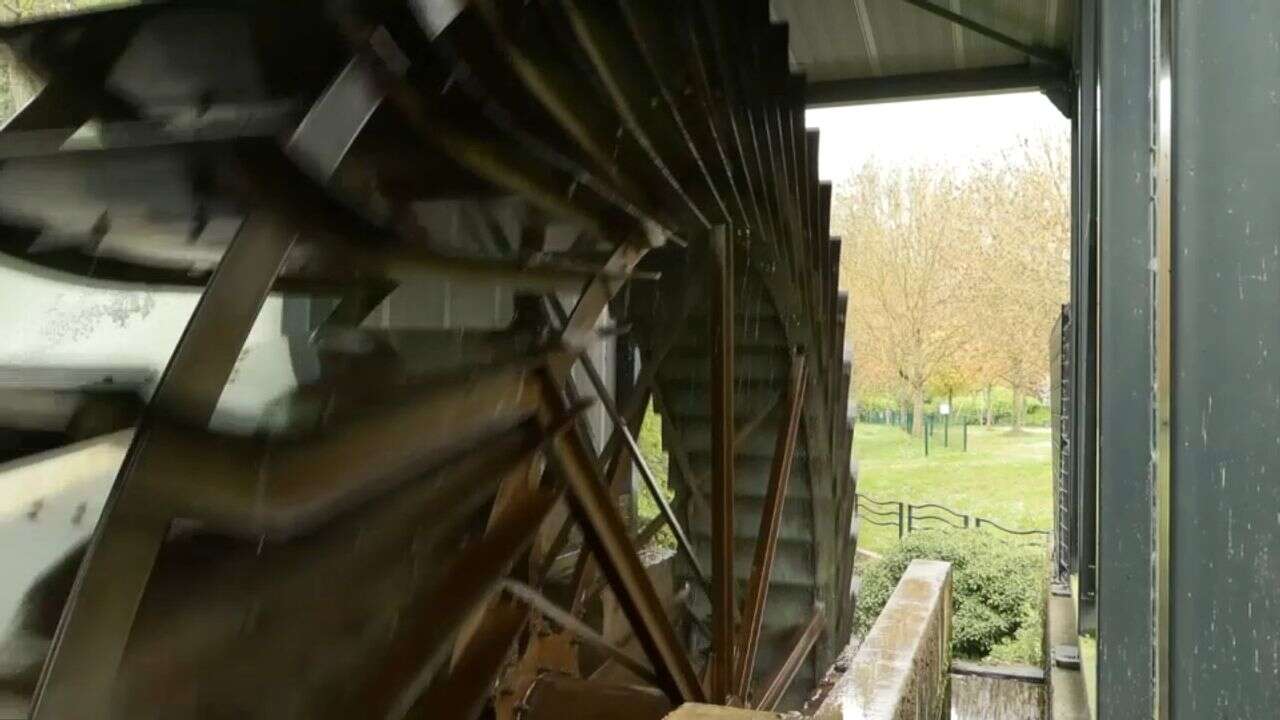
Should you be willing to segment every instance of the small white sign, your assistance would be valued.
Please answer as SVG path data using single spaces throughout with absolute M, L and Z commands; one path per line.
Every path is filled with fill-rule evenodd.
M 944 416 L 949 415 L 951 409 L 949 404 L 944 402 L 939 405 L 939 413 Z

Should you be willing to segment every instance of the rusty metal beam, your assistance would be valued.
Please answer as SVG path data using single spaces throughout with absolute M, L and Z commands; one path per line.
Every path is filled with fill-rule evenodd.
M 388 719 L 421 714 L 425 706 L 448 717 L 471 717 L 480 706 L 491 687 L 493 677 L 527 619 L 528 614 L 501 601 L 487 604 L 483 602 L 532 542 L 537 530 L 563 493 L 557 489 L 529 485 L 529 471 L 534 457 L 526 455 L 505 472 L 498 492 L 507 491 L 507 495 L 495 502 L 495 511 L 482 538 L 459 554 L 445 576 L 454 579 L 420 601 L 394 644 L 388 660 L 368 694 L 370 707 L 385 707 Z M 457 656 L 450 672 L 430 685 L 439 665 L 447 658 L 454 634 L 461 631 L 478 606 L 484 610 L 464 652 Z M 569 407 L 544 426 L 543 442 L 553 442 L 573 424 L 577 411 Z M 512 487 L 522 487 L 527 491 L 516 496 Z M 538 388 L 531 388 L 527 394 L 539 398 Z
M 595 70 L 619 118 L 668 185 L 660 191 L 663 195 L 679 197 L 682 202 L 677 210 L 685 226 L 694 226 L 703 229 L 710 225 L 707 215 L 711 203 L 697 183 L 699 176 L 690 184 L 686 167 L 692 161 L 681 150 L 686 149 L 674 119 L 657 104 L 658 89 L 640 69 L 646 64 L 622 24 L 622 19 L 607 4 L 580 0 L 565 0 L 561 3 L 570 30 Z
M 674 430 L 664 438 L 670 445 L 670 452 L 682 475 L 690 486 L 690 498 L 696 498 L 695 502 L 704 502 L 706 490 L 703 479 L 693 471 L 689 450 L 684 446 L 680 429 L 674 422 L 674 416 L 666 402 L 659 388 L 655 385 L 653 391 L 654 402 L 664 419 Z
M 808 654 L 816 642 L 822 631 L 825 614 L 822 606 L 817 606 L 809 622 L 798 634 L 787 657 L 771 679 L 755 708 L 761 710 L 772 711 L 787 690 Z
M 272 443 L 196 430 L 169 423 L 157 423 L 152 433 L 178 451 L 183 463 L 174 466 L 169 481 L 151 492 L 149 502 L 173 515 L 198 519 L 211 528 L 235 535 L 284 539 L 312 529 L 343 510 L 425 470 L 446 457 L 532 418 L 538 407 L 534 377 L 541 362 L 514 364 L 473 380 L 405 388 L 405 399 L 375 412 L 367 412 L 311 439 Z
M 582 526 L 583 533 L 602 570 L 610 582 L 638 640 L 653 664 L 659 679 L 659 685 L 675 703 L 704 700 L 704 696 L 686 650 L 680 643 L 629 537 L 624 523 L 595 469 L 590 451 L 575 437 L 562 435 L 552 445 L 551 459 L 568 484 L 570 507 Z M 564 403 L 555 387 L 548 387 L 547 395 Z
M 615 425 L 615 431 L 620 434 L 625 448 L 629 453 L 648 490 L 658 507 L 660 515 L 666 520 L 676 540 L 678 549 L 690 565 L 703 589 L 709 592 L 710 586 L 706 575 L 694 552 L 692 543 L 663 493 L 632 433 L 625 418 L 620 414 L 610 395 L 606 386 L 590 358 L 584 354 L 580 359 L 581 365 L 586 372 L 602 405 Z
M 650 521 L 646 523 L 634 539 L 634 545 L 637 551 L 643 551 L 663 527 L 667 524 L 664 518 L 660 514 L 654 516 Z M 599 579 L 577 597 L 581 597 L 580 606 L 575 609 L 580 613 L 587 603 L 594 599 L 607 586 L 607 580 Z
M 537 678 L 522 703 L 524 709 L 520 715 L 521 720 L 563 720 L 568 717 L 577 720 L 661 720 L 673 709 L 668 699 L 652 688 L 605 683 L 548 673 Z
M 784 422 L 779 427 L 759 529 L 740 631 L 736 696 L 744 699 L 749 697 L 764 614 L 773 562 L 775 555 L 803 406 L 807 380 L 807 368 L 804 356 L 797 353 L 792 358 Z
M 710 291 L 712 347 L 711 368 L 712 406 L 711 411 L 712 477 L 711 498 L 712 520 L 712 637 L 713 667 L 710 680 L 710 695 L 713 702 L 725 703 L 730 691 L 734 646 L 734 565 L 733 561 L 734 479 L 734 297 L 733 292 L 734 270 L 733 244 L 723 226 L 716 226 L 709 235 L 712 257 Z
M 660 516 L 656 516 L 644 525 L 637 535 L 635 541 L 635 546 L 642 551 L 656 536 L 665 524 L 665 519 Z
M 512 603 L 496 600 L 478 609 L 473 618 L 458 634 L 453 657 L 454 676 L 462 683 L 491 683 L 528 618 L 527 609 L 521 604 L 512 609 Z M 565 350 L 551 354 L 543 378 L 541 420 L 545 425 L 555 421 L 557 407 L 563 407 L 564 399 L 557 390 L 567 382 L 577 354 L 594 336 L 594 328 L 602 312 L 620 285 L 607 275 L 597 276 L 583 291 L 560 335 L 560 342 Z M 514 475 L 502 481 L 489 520 L 491 528 L 500 515 L 523 501 L 535 487 L 533 478 Z M 625 242 L 616 248 L 604 267 L 613 276 L 627 276 L 648 250 L 648 246 L 635 242 Z M 471 697 L 471 692 L 455 690 L 452 683 L 437 684 L 424 699 L 441 695 Z M 598 468 L 589 461 L 587 472 L 595 476 Z M 435 701 L 426 706 L 436 708 Z M 607 488 L 599 490 L 607 495 Z
M 767 405 L 763 406 L 757 414 L 738 426 L 737 430 L 734 437 L 734 443 L 735 447 L 739 446 L 745 443 L 750 437 L 768 417 L 781 401 L 785 394 L 785 390 L 774 397 Z
M 399 720 L 406 717 L 422 696 L 438 667 L 448 656 L 450 639 L 478 604 L 496 588 L 518 558 L 531 544 L 536 530 L 559 498 L 561 493 L 550 489 L 535 491 L 528 503 L 512 508 L 480 539 L 456 555 L 447 576 L 450 580 L 412 603 L 383 664 L 366 696 L 369 716 Z M 488 691 L 489 683 L 483 682 L 479 695 L 464 693 L 444 693 L 457 700 L 458 706 L 450 707 L 443 702 L 433 709 L 443 717 L 464 717 L 458 710 L 472 706 Z M 471 685 L 477 678 L 460 677 L 464 684 Z M 446 690 L 454 687 L 446 682 Z
M 564 610 L 533 588 L 524 583 L 508 579 L 504 584 L 504 589 L 513 596 L 578 638 L 582 642 L 596 648 L 640 679 L 656 685 L 657 679 L 652 670 L 614 645 L 584 622 L 571 613 Z
M 631 428 L 640 426 L 650 397 L 655 397 L 657 373 L 662 362 L 673 347 L 678 337 L 678 333 L 667 333 L 644 365 L 621 414 L 627 421 L 625 426 L 617 423 L 599 457 L 600 465 L 607 468 L 605 477 L 614 478 L 622 466 L 623 449 L 622 427 Z M 585 583 L 589 580 L 588 566 L 590 554 L 580 555 L 574 569 L 572 586 L 575 612 L 580 611 L 583 604 L 599 592 L 597 587 L 587 588 Z M 664 319 L 663 327 L 679 327 L 683 325 L 691 309 L 694 291 L 686 286 L 680 296 L 680 300 L 674 312 Z M 557 555 L 567 541 L 567 529 L 571 518 L 565 521 L 551 546 L 550 557 Z M 568 327 L 568 323 L 563 316 L 552 312 L 562 328 Z M 554 312 L 559 310 L 558 300 L 546 303 Z
M 259 213 L 249 217 L 222 258 L 173 353 L 114 484 L 60 622 L 36 694 L 32 715 L 35 720 L 96 716 L 107 705 L 114 679 L 134 622 L 135 615 L 157 555 L 167 533 L 170 517 L 149 511 L 151 494 L 173 480 L 172 469 L 185 462 L 178 445 L 156 437 L 156 417 L 179 418 L 195 428 L 207 425 L 254 320 L 292 246 L 294 237 L 275 215 Z
M 510 598 L 497 595 L 485 608 L 479 625 L 475 628 L 466 646 L 466 651 L 455 659 L 449 672 L 433 684 L 417 701 L 407 716 L 413 718 L 430 718 L 443 717 L 469 719 L 479 715 L 493 690 L 495 675 L 508 659 L 515 640 L 525 628 L 529 615 L 527 606 Z
M 307 669 L 276 666 L 280 659 L 314 654 L 314 638 L 296 632 L 297 627 L 323 627 L 355 621 L 369 628 L 383 603 L 394 602 L 404 622 L 402 602 L 447 581 L 448 563 L 422 565 L 413 558 L 456 552 L 470 520 L 492 498 L 503 475 L 523 465 L 541 446 L 544 434 L 527 424 L 485 446 L 490 452 L 468 455 L 349 513 L 313 533 L 288 543 L 264 543 L 255 550 L 253 544 L 237 543 L 238 549 L 209 573 L 203 564 L 178 570 L 173 561 L 199 551 L 201 539 L 180 538 L 165 550 L 169 562 L 162 560 L 129 642 L 118 695 L 112 699 L 123 701 L 108 714 L 124 717 L 153 703 L 144 683 L 128 682 L 158 665 L 182 667 L 199 678 L 201 691 L 216 694 L 232 680 L 243 657 L 262 664 L 257 687 L 323 685 L 339 682 L 357 685 L 379 670 L 383 641 L 317 657 Z M 270 623 L 245 625 L 245 616 L 281 613 L 290 618 L 285 627 Z M 316 592 L 337 583 L 359 592 Z M 438 514 L 441 507 L 451 509 L 448 517 Z M 416 552 L 405 554 L 411 544 Z
M 619 133 L 620 120 L 612 107 L 590 87 L 580 82 L 579 68 L 563 60 L 555 44 L 556 34 L 539 21 L 539 10 L 491 0 L 471 3 L 491 34 L 483 40 L 498 47 L 514 74 L 554 121 L 585 155 L 585 166 L 593 171 L 578 173 L 588 185 L 641 221 L 650 221 L 671 229 L 676 223 L 641 184 L 657 174 L 656 169 L 633 163 L 625 173 L 618 156 L 632 154 L 636 142 L 629 133 Z M 549 32 L 528 31 L 532 26 Z

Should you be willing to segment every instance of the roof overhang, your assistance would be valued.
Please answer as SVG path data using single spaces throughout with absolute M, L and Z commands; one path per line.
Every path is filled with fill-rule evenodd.
M 1070 114 L 1071 65 L 1077 0 L 825 0 L 770 0 L 774 18 L 789 25 L 793 70 L 806 76 L 808 104 L 813 107 L 1025 91 L 1044 91 L 1065 114 Z
M 886 102 L 1031 91 L 1043 91 L 1063 110 L 1059 100 L 1065 100 L 1071 84 L 1070 69 L 1042 65 L 1017 65 L 921 73 L 882 77 L 824 81 L 808 83 L 806 87 L 806 104 L 810 107 L 824 107 Z

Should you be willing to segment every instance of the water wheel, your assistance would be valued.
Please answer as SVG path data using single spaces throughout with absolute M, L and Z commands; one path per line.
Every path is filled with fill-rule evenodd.
M 436 2 L 278 0 L 248 3 L 149 3 L 5 27 L 1 36 L 44 82 L 42 90 L 0 131 L 0 249 L 25 272 L 80 286 L 167 288 L 199 299 L 143 410 L 117 402 L 99 423 L 12 459 L 3 472 L 49 472 L 88 447 L 113 484 L 94 534 L 28 591 L 23 626 L 51 647 L 7 681 L 33 697 L 34 717 L 550 717 L 570 706 L 578 716 L 658 717 L 671 705 L 693 700 L 769 708 L 798 706 L 844 641 L 852 618 L 853 486 L 838 242 L 828 238 L 829 187 L 817 182 L 817 136 L 803 127 L 803 79 L 788 72 L 786 27 L 770 23 L 767 2 L 582 0 Z M 641 420 L 651 404 L 661 416 L 675 498 L 647 523 L 634 517 L 635 495 L 653 491 L 655 471 L 636 449 Z M 662 527 L 677 541 L 673 557 L 645 550 Z M 247 344 L 266 325 L 278 339 Z

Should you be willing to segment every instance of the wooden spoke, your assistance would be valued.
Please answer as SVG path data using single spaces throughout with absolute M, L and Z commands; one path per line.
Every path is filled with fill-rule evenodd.
M 712 252 L 710 293 L 713 355 L 711 359 L 712 397 L 712 489 L 711 496 L 712 518 L 712 638 L 713 666 L 710 679 L 710 695 L 715 702 L 724 702 L 730 690 L 734 645 L 734 566 L 733 562 L 734 480 L 734 427 L 733 423 L 734 349 L 733 244 L 722 225 L 712 229 L 710 237 Z
M 534 532 L 559 497 L 559 493 L 544 489 L 536 492 L 527 504 L 515 507 L 501 517 L 483 538 L 462 551 L 455 559 L 449 581 L 410 607 L 406 626 L 399 628 L 391 650 L 368 695 L 368 711 L 372 717 L 405 718 L 426 690 L 437 667 L 447 656 L 449 638 L 482 598 L 495 589 L 521 553 L 532 543 Z M 462 694 L 458 702 L 463 707 L 471 707 L 484 696 L 482 692 L 478 696 Z M 468 677 L 453 676 L 453 680 L 472 685 L 485 675 L 477 672 Z M 432 708 L 448 717 L 460 717 L 439 704 Z M 450 678 L 442 684 L 447 688 L 453 685 Z
M 802 663 L 813 647 L 820 635 L 825 614 L 823 608 L 817 607 L 807 624 L 799 632 L 788 655 L 772 677 L 760 699 L 755 705 L 756 709 L 769 711 L 773 710 L 794 679 Z
M 750 579 L 748 585 L 738 646 L 738 662 L 735 694 L 740 698 L 749 698 L 771 573 L 781 525 L 781 518 L 793 461 L 807 381 L 807 369 L 803 355 L 797 354 L 792 357 L 790 380 L 786 399 L 785 420 L 779 427 L 764 505 L 762 512 Z
M 671 529 L 676 539 L 678 549 L 690 565 L 703 589 L 709 591 L 710 586 L 705 573 L 695 554 L 690 540 L 658 484 L 633 435 L 628 424 L 628 420 L 621 415 L 611 397 L 603 380 L 591 359 L 584 354 L 580 359 L 580 364 L 586 372 L 595 390 L 599 399 L 615 426 L 615 430 L 622 438 L 623 446 L 629 453 L 660 513 Z
M 574 635 L 584 643 L 592 646 L 608 655 L 611 660 L 626 668 L 641 680 L 656 684 L 657 679 L 650 668 L 637 661 L 615 646 L 573 614 L 560 608 L 543 595 L 524 583 L 508 580 L 504 586 L 507 591 Z
M 570 506 L 581 525 L 586 539 L 615 592 L 636 637 L 654 665 L 661 687 L 674 702 L 701 701 L 704 696 L 687 653 L 679 642 L 629 537 L 622 519 L 595 470 L 590 453 L 575 436 L 562 436 L 553 446 L 552 458 L 559 472 L 565 477 L 569 487 Z

